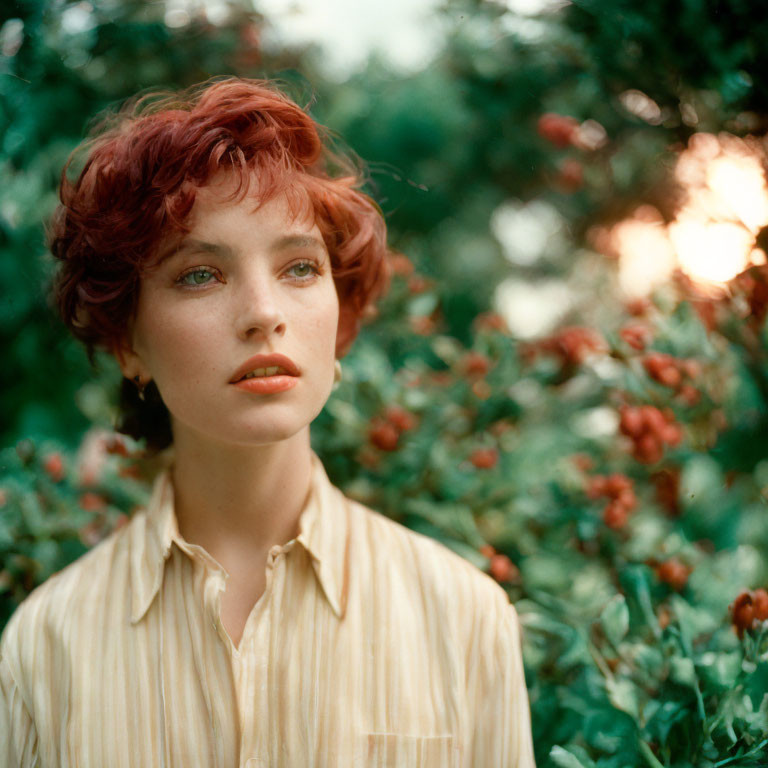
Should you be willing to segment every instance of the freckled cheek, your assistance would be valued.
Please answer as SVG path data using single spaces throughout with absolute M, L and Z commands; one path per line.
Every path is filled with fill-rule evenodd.
M 199 365 L 216 340 L 220 340 L 220 329 L 217 335 L 215 322 L 202 321 L 207 317 L 201 313 L 187 316 L 176 313 L 157 313 L 149 326 L 143 330 L 144 347 L 148 348 L 149 356 L 159 366 L 171 368 L 187 365 Z
M 310 326 L 318 344 L 318 348 L 327 347 L 335 347 L 335 340 L 337 329 L 339 316 L 337 308 L 332 305 L 314 314 Z

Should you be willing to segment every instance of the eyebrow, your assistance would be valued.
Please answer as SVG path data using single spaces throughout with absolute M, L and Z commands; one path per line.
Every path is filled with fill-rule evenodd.
M 189 251 L 211 253 L 230 259 L 234 257 L 234 252 L 229 246 L 201 241 L 194 238 L 185 238 L 179 245 L 160 256 L 158 264 Z M 312 235 L 295 234 L 281 236 L 271 243 L 270 250 L 278 252 L 298 247 L 304 247 L 313 248 L 325 251 L 325 245 L 322 240 Z

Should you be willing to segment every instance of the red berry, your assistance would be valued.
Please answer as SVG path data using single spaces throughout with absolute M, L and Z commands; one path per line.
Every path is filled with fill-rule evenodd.
M 484 376 L 490 370 L 491 364 L 487 356 L 477 352 L 471 351 L 465 354 L 462 359 L 460 365 L 462 371 L 469 376 Z
M 578 122 L 573 117 L 560 115 L 555 113 L 546 113 L 540 116 L 537 125 L 538 134 L 557 147 L 563 148 L 571 144 L 575 138 Z
M 752 592 L 755 619 L 762 621 L 768 620 L 768 592 L 763 588 L 758 588 Z
M 645 428 L 645 430 L 653 434 L 659 434 L 665 427 L 667 422 L 660 410 L 654 406 L 647 405 L 639 407 Z
M 614 498 L 623 491 L 632 489 L 632 481 L 625 475 L 618 473 L 612 473 L 606 480 L 606 493 Z
M 688 580 L 689 570 L 685 565 L 675 558 L 671 558 L 660 565 L 657 569 L 657 575 L 659 580 L 672 586 L 675 590 L 679 591 L 684 587 Z
M 604 508 L 603 519 L 608 527 L 615 530 L 624 527 L 628 519 L 628 511 L 623 505 L 616 501 L 612 501 Z
M 515 580 L 519 575 L 519 571 L 517 568 L 506 555 L 496 553 L 490 559 L 489 569 L 492 576 L 499 582 L 507 582 Z
M 627 325 L 620 330 L 620 337 L 630 346 L 639 351 L 643 351 L 648 343 L 651 339 L 651 334 L 648 328 L 642 325 L 636 323 Z
M 682 429 L 679 424 L 667 424 L 663 430 L 662 429 L 661 436 L 662 440 L 673 447 L 677 446 L 682 440 Z
M 657 378 L 659 382 L 668 387 L 675 388 L 679 386 L 682 380 L 681 374 L 679 370 L 671 365 L 668 365 L 660 370 Z
M 680 389 L 678 393 L 679 398 L 688 406 L 694 406 L 701 400 L 701 393 L 697 388 L 690 384 L 684 384 Z
M 586 493 L 589 498 L 594 499 L 598 498 L 601 496 L 606 495 L 606 477 L 601 475 L 596 475 L 589 478 L 586 485 Z
M 699 361 L 690 357 L 689 359 L 682 361 L 681 365 L 685 375 L 692 379 L 696 379 L 701 375 L 702 367 Z
M 494 547 L 490 545 L 484 545 L 479 548 L 479 552 L 489 559 L 497 552 Z
M 662 458 L 663 454 L 662 446 L 656 437 L 650 434 L 645 434 L 636 442 L 633 455 L 638 462 L 646 464 L 652 464 L 657 462 Z
M 58 482 L 64 477 L 64 468 L 62 456 L 59 452 L 54 452 L 46 456 L 43 464 L 44 468 L 54 482 Z
M 637 437 L 641 435 L 644 429 L 644 422 L 642 414 L 639 409 L 625 406 L 621 409 L 620 426 L 620 431 L 624 434 L 630 437 Z
M 473 394 L 480 399 L 486 400 L 492 395 L 492 387 L 483 379 L 479 379 L 470 386 Z
M 101 509 L 106 505 L 106 501 L 102 495 L 92 492 L 86 492 L 80 495 L 79 502 L 81 507 L 86 510 L 96 510 Z
M 738 595 L 731 606 L 732 623 L 740 638 L 743 633 L 744 629 L 750 629 L 754 621 L 754 607 L 751 593 L 747 590 Z
M 372 443 L 381 450 L 390 451 L 396 450 L 398 445 L 399 433 L 393 425 L 387 422 L 383 422 L 372 427 L 369 433 L 369 437 Z
M 397 405 L 393 405 L 386 408 L 384 415 L 385 419 L 391 424 L 400 432 L 408 431 L 414 428 L 416 424 L 416 418 L 412 413 Z
M 649 353 L 643 360 L 643 366 L 652 378 L 656 378 L 661 370 L 667 363 L 667 356 L 659 353 Z
M 474 466 L 479 469 L 490 469 L 497 465 L 499 456 L 498 451 L 494 448 L 477 448 L 470 454 L 469 459 Z
M 625 304 L 625 308 L 628 313 L 633 316 L 644 316 L 650 308 L 652 304 L 650 300 L 645 298 L 637 298 L 628 300 Z
M 621 491 L 615 499 L 624 506 L 628 511 L 632 511 L 637 505 L 637 498 L 633 490 L 629 489 Z

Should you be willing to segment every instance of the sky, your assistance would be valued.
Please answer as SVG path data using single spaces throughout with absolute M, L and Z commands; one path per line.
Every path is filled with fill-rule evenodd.
M 325 49 L 319 63 L 326 75 L 335 79 L 342 79 L 361 66 L 371 51 L 378 50 L 399 70 L 416 70 L 427 64 L 438 48 L 441 37 L 440 23 L 433 13 L 440 0 L 390 0 L 384 2 L 366 0 L 256 0 L 254 7 L 269 20 L 271 29 L 265 32 L 264 44 L 318 42 Z

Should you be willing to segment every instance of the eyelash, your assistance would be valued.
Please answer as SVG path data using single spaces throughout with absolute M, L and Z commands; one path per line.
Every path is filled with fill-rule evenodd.
M 209 286 L 210 282 L 195 284 L 184 283 L 183 280 L 189 275 L 204 272 L 214 275 L 220 275 L 219 270 L 205 266 L 193 268 L 184 272 L 174 281 L 183 289 L 197 290 Z M 298 284 L 312 282 L 314 278 L 321 274 L 321 270 L 317 264 L 309 260 L 302 260 L 291 265 L 287 270 L 307 266 L 311 268 L 312 272 L 304 277 L 295 277 L 292 281 Z

